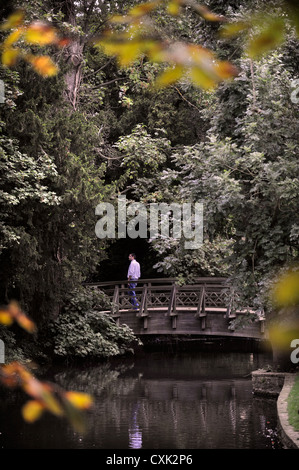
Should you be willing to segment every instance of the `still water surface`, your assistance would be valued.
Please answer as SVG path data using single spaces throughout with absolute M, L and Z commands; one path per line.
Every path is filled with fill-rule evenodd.
M 68 423 L 53 416 L 47 414 L 34 424 L 25 424 L 20 415 L 20 403 L 16 403 L 16 397 L 0 401 L 0 448 L 5 449 L 169 449 L 263 449 L 280 447 L 276 437 L 276 425 L 277 421 L 275 400 L 264 399 L 253 396 L 250 372 L 269 364 L 272 360 L 267 356 L 262 354 L 240 353 L 196 353 L 164 354 L 153 353 L 116 363 L 76 367 L 72 366 L 61 367 L 46 373 L 48 377 L 66 389 L 87 392 L 93 395 L 95 402 L 93 409 L 87 413 L 87 432 L 83 435 L 74 431 Z

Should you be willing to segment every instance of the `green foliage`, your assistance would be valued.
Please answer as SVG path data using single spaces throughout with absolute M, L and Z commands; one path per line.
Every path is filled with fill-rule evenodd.
M 122 173 L 118 181 L 119 188 L 123 188 L 124 184 L 131 180 L 135 181 L 144 176 L 152 177 L 161 169 L 167 158 L 166 153 L 170 146 L 169 140 L 164 137 L 159 137 L 159 131 L 157 128 L 154 139 L 150 136 L 145 127 L 141 125 L 137 125 L 130 136 L 121 137 L 115 145 L 118 150 L 122 153 L 123 157 L 121 165 Z
M 54 345 L 54 354 L 61 357 L 66 357 L 74 359 L 79 358 L 106 358 L 132 352 L 132 346 L 139 344 L 133 333 L 127 325 L 117 326 L 114 320 L 108 314 L 100 313 L 101 307 L 109 308 L 110 304 L 103 293 L 91 288 L 82 288 L 75 291 L 66 304 L 58 317 L 52 324 L 52 330 Z
M 202 201 L 204 205 L 204 243 L 200 250 L 187 251 L 183 249 L 183 240 L 163 239 L 151 241 L 159 260 L 155 267 L 164 274 L 184 276 L 189 278 L 201 275 L 230 275 L 243 295 L 242 301 L 260 308 L 264 303 L 263 293 L 276 270 L 298 258 L 298 193 L 299 177 L 296 150 L 296 137 L 299 131 L 296 116 L 296 104 L 290 100 L 292 75 L 283 67 L 283 55 L 275 54 L 254 64 L 247 58 L 240 62 L 243 91 L 247 90 L 245 101 L 233 120 L 222 106 L 223 93 L 215 94 L 213 98 L 213 111 L 205 113 L 206 119 L 210 119 L 211 125 L 206 141 L 172 150 L 171 168 L 163 168 L 160 174 L 148 178 L 144 176 L 135 182 L 134 195 L 144 201 L 160 201 L 171 202 Z M 235 99 L 236 84 L 225 85 L 228 94 Z M 225 133 L 221 131 L 228 120 L 229 126 Z M 214 133 L 219 129 L 219 134 Z

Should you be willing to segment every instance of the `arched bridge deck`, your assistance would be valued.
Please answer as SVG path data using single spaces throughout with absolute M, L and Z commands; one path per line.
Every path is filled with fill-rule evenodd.
M 103 313 L 109 314 L 116 320 L 117 324 L 126 324 L 133 330 L 136 335 L 163 335 L 224 336 L 260 339 L 265 339 L 265 319 L 261 312 L 256 312 L 248 308 L 237 309 L 234 307 L 239 296 L 224 278 L 198 278 L 194 284 L 180 286 L 175 279 L 169 278 L 166 279 L 144 279 L 138 280 L 137 285 L 134 289 L 135 296 L 130 295 L 130 291 L 128 287 L 128 281 L 122 281 L 95 283 L 89 283 L 88 286 L 98 289 L 105 293 L 108 307 L 102 309 Z M 134 309 L 131 302 L 133 297 L 137 300 L 139 307 Z M 242 326 L 234 328 L 235 319 L 241 320 Z M 254 314 L 249 317 L 248 313 Z

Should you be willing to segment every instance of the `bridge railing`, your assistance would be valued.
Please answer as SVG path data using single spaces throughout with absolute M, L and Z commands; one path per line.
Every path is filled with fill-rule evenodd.
M 165 315 L 175 316 L 179 310 L 188 309 L 195 309 L 195 315 L 202 319 L 206 315 L 206 309 L 225 309 L 227 317 L 231 317 L 234 315 L 233 310 L 233 306 L 238 296 L 227 282 L 226 278 L 197 278 L 196 283 L 188 285 L 179 285 L 176 279 L 172 278 L 160 278 L 156 279 L 141 279 L 136 282 L 136 286 L 133 290 L 135 294 L 134 297 L 139 305 L 137 315 L 141 316 L 146 315 L 149 309 L 158 309 L 165 310 Z M 102 290 L 110 300 L 111 304 L 111 311 L 114 315 L 123 310 L 132 309 L 132 295 L 129 294 L 131 290 L 128 285 L 128 280 L 120 281 L 93 283 L 88 283 L 89 286 Z

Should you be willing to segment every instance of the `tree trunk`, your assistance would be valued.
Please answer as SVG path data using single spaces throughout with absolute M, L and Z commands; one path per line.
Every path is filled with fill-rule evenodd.
M 71 43 L 65 49 L 65 59 L 68 69 L 65 78 L 66 87 L 65 94 L 66 100 L 71 103 L 72 107 L 76 109 L 78 94 L 82 77 L 83 53 L 85 42 L 85 38 L 80 37 L 78 35 L 73 37 Z M 53 0 L 54 11 L 56 12 L 61 11 L 64 15 L 63 21 L 70 24 L 75 28 L 78 26 L 77 19 L 76 2 L 73 0 Z
M 81 82 L 82 76 L 83 55 L 83 51 L 84 45 L 80 41 L 74 40 L 68 48 L 66 54 L 66 62 L 69 67 L 69 69 L 65 77 L 66 87 L 65 94 L 66 98 L 71 104 L 74 109 L 76 109 L 77 101 L 78 94 Z

